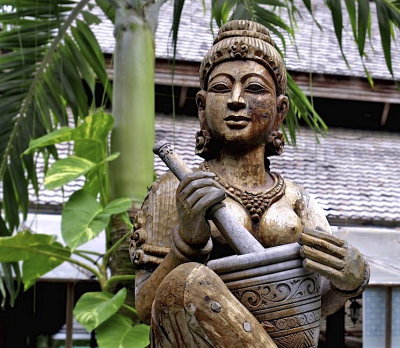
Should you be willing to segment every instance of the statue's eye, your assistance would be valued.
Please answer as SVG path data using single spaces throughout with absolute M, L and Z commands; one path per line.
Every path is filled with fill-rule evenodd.
M 250 83 L 247 87 L 246 85 L 245 91 L 253 93 L 262 93 L 266 91 L 266 88 L 262 85 L 258 83 Z
M 226 83 L 220 82 L 218 83 L 216 83 L 210 86 L 209 91 L 219 93 L 225 93 L 230 92 L 230 88 Z

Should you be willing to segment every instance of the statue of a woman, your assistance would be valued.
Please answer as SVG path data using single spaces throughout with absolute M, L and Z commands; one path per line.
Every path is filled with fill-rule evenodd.
M 339 309 L 347 299 L 361 293 L 368 283 L 369 273 L 367 264 L 355 248 L 331 235 L 328 223 L 322 211 L 301 187 L 269 171 L 268 156 L 282 154 L 283 140 L 279 128 L 288 110 L 289 104 L 286 93 L 286 73 L 284 64 L 266 28 L 258 23 L 241 20 L 228 22 L 220 30 L 213 46 L 204 58 L 200 68 L 201 89 L 196 97 L 201 130 L 197 133 L 196 153 L 206 159 L 199 169 L 189 174 L 180 182 L 170 173 L 163 176 L 153 185 L 139 215 L 131 247 L 131 257 L 137 265 L 136 278 L 136 304 L 139 316 L 145 323 L 151 323 L 151 346 L 163 348 L 192 347 L 316 347 L 318 331 L 309 331 L 300 338 L 294 335 L 307 321 L 306 316 L 294 315 L 287 320 L 292 320 L 288 336 L 272 339 L 270 333 L 279 325 L 273 321 L 260 323 L 256 318 L 232 293 L 218 275 L 205 265 L 206 261 L 226 257 L 234 252 L 208 216 L 209 209 L 223 201 L 236 218 L 265 248 L 296 242 L 300 242 L 304 269 L 318 275 L 318 289 L 322 295 L 322 305 L 312 312 L 314 323 L 319 324 L 319 314 L 328 315 Z

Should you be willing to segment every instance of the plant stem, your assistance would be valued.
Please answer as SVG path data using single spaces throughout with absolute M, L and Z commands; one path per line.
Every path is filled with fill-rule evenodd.
M 77 260 L 70 258 L 61 258 L 65 261 L 69 262 L 87 270 L 95 275 L 98 279 L 100 282 L 103 277 L 97 270 Z
M 94 255 L 103 257 L 104 254 L 97 252 L 94 251 L 81 249 L 78 249 L 73 252 L 77 252 L 87 254 L 92 254 Z
M 112 284 L 122 281 L 132 280 L 136 279 L 134 275 L 116 275 L 114 276 L 113 276 L 105 282 L 102 288 L 103 291 L 107 291 L 110 292 Z
M 128 231 L 116 242 L 108 249 L 103 258 L 103 262 L 102 267 L 105 269 L 107 267 L 109 259 L 113 251 L 117 249 L 129 236 L 131 232 L 132 231 Z
M 97 261 L 91 258 L 83 253 L 80 252 L 75 250 L 74 252 L 73 250 L 73 254 L 74 254 L 85 259 L 90 262 L 94 264 L 95 266 L 97 262 Z
M 122 307 L 123 308 L 136 315 L 137 313 L 136 309 L 129 305 L 125 304 L 123 304 Z

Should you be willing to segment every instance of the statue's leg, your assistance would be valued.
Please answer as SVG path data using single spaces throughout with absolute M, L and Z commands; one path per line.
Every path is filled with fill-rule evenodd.
M 207 347 L 230 348 L 243 348 L 247 347 L 256 348 L 272 348 L 277 346 L 254 317 L 231 293 L 220 278 L 211 270 L 203 265 L 196 263 L 186 263 L 173 270 L 161 283 L 152 306 L 152 342 L 151 347 L 162 348 L 199 348 Z

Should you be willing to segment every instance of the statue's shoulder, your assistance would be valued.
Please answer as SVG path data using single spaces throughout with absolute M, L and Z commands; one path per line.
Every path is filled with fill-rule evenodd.
M 160 177 L 152 184 L 144 201 L 141 209 L 137 214 L 135 220 L 136 223 L 130 247 L 130 255 L 133 263 L 139 268 L 154 268 L 158 266 L 169 251 L 171 243 L 171 236 L 173 231 L 178 225 L 178 219 L 175 200 L 176 190 L 179 184 L 177 179 L 170 171 Z
M 315 229 L 320 229 L 331 233 L 331 229 L 326 217 L 324 210 L 320 206 L 314 197 L 307 192 L 304 187 L 288 179 L 284 179 L 285 185 L 285 194 L 286 198 L 290 203 L 293 207 L 296 213 L 301 219 L 304 227 Z

